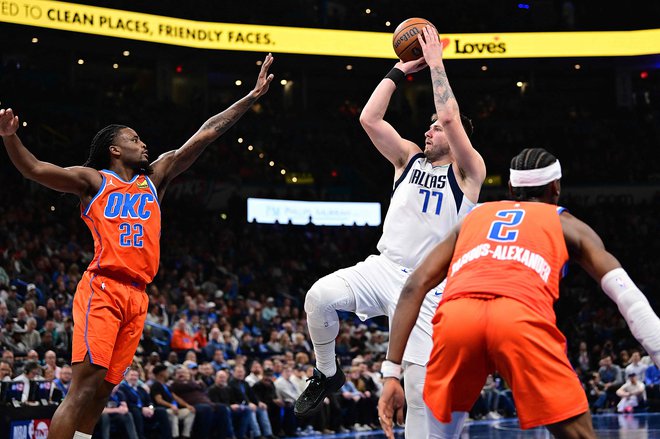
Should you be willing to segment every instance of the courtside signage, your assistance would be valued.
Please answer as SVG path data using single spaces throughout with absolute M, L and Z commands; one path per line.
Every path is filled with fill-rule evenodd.
M 363 226 L 379 226 L 381 222 L 381 208 L 380 203 L 357 202 L 316 202 L 289 200 L 247 198 L 247 221 L 268 224 L 285 224 L 302 225 L 311 224 L 323 226 L 350 226 L 354 225 Z
M 394 58 L 391 33 L 352 31 L 204 22 L 48 0 L 0 0 L 0 22 L 91 34 L 203 49 L 228 50 L 378 58 Z M 611 56 L 634 56 L 660 53 L 660 29 L 634 31 L 473 34 L 443 34 L 444 57 L 450 59 L 570 57 Z

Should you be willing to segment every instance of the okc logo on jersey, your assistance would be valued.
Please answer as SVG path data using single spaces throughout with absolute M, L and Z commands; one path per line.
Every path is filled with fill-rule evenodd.
M 147 220 L 151 215 L 151 212 L 147 205 L 155 202 L 155 198 L 153 194 L 149 193 L 141 193 L 135 194 L 114 192 L 109 195 L 104 212 L 104 216 L 109 219 L 120 217 L 122 219 L 126 218 Z

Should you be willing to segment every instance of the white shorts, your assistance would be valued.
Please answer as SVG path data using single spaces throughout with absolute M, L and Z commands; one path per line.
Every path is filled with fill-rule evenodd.
M 402 289 L 413 269 L 403 267 L 393 262 L 383 255 L 371 255 L 366 260 L 351 267 L 339 270 L 334 274 L 345 280 L 349 285 L 355 295 L 356 305 L 355 314 L 363 321 L 369 318 L 385 315 L 389 317 L 390 331 L 393 316 Z M 432 336 L 433 330 L 431 322 L 444 291 L 445 281 L 427 293 L 415 326 L 412 331 L 402 360 L 423 366 L 428 362 L 432 348 Z

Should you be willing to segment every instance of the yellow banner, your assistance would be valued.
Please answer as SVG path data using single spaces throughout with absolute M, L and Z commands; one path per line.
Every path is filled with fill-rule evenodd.
M 0 0 L 0 22 L 77 32 L 196 48 L 210 49 L 359 57 L 395 58 L 392 46 L 392 34 L 386 33 L 203 22 L 47 0 Z M 611 56 L 634 56 L 660 53 L 660 28 L 651 30 L 604 32 L 507 33 L 501 34 L 442 34 L 446 44 L 445 58 L 452 59 L 516 58 Z

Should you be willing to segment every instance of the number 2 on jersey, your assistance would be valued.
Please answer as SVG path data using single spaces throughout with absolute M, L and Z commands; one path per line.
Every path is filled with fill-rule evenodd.
M 517 240 L 519 231 L 514 228 L 520 224 L 524 218 L 525 210 L 514 209 L 510 210 L 504 210 L 498 211 L 495 215 L 500 218 L 504 218 L 504 220 L 492 221 L 487 237 L 489 240 L 501 242 L 512 242 Z
M 132 228 L 130 223 L 123 223 L 119 225 L 120 236 L 119 234 L 119 242 L 120 246 L 125 247 L 132 247 L 143 248 L 143 228 L 142 224 L 138 223 L 132 224 Z
M 422 213 L 426 213 L 428 209 L 429 203 L 431 197 L 435 197 L 437 199 L 435 209 L 435 214 L 438 215 L 440 214 L 441 206 L 443 197 L 443 193 L 439 191 L 431 191 L 427 189 L 419 189 L 419 193 L 424 195 L 424 201 L 422 209 Z

